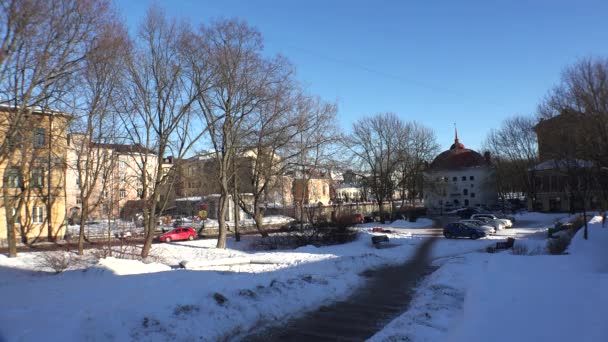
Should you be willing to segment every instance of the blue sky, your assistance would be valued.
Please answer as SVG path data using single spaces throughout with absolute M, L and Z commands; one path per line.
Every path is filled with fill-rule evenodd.
M 184 19 L 196 25 L 212 18 L 241 18 L 257 28 L 264 36 L 266 52 L 284 54 L 296 66 L 298 79 L 310 93 L 338 103 L 340 125 L 347 131 L 358 118 L 380 112 L 395 111 L 403 120 L 416 120 L 434 129 L 443 150 L 453 142 L 453 122 L 457 123 L 460 140 L 467 147 L 479 149 L 489 130 L 498 126 L 502 120 L 515 114 L 534 114 L 538 103 L 559 78 L 562 69 L 584 56 L 608 56 L 608 24 L 606 20 L 608 1 L 565 1 L 561 0 L 495 1 L 320 1 L 223 0 L 217 1 L 175 0 L 155 2 L 171 16 Z M 152 1 L 117 1 L 116 5 L 129 26 L 134 30 Z

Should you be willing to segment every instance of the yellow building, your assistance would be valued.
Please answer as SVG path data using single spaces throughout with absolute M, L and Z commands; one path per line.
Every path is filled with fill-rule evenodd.
M 319 204 L 326 205 L 330 204 L 331 197 L 330 190 L 330 178 L 315 177 L 308 179 L 293 179 L 293 200 L 297 202 L 301 201 L 305 204 Z
M 18 115 L 16 108 L 4 107 L 0 109 L 0 173 L 4 176 L 0 200 L 0 241 L 7 241 L 7 212 L 14 212 L 16 241 L 33 241 L 43 239 L 53 240 L 64 237 L 66 218 L 65 191 L 67 127 L 71 116 L 56 112 L 44 112 L 29 109 L 23 116 Z M 7 139 L 7 132 L 15 132 L 11 140 Z M 16 117 L 24 118 L 17 125 Z

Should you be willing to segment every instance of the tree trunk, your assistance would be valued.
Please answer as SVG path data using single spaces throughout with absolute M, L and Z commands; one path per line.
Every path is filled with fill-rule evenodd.
M 83 205 L 82 204 L 80 219 L 79 239 L 78 240 L 78 255 L 83 255 L 84 245 L 85 230 L 86 224 L 87 214 L 86 212 L 88 208 L 87 208 Z
M 258 231 L 261 235 L 264 238 L 269 236 L 268 232 L 265 232 L 263 219 L 264 217 L 262 213 L 259 208 L 255 208 L 254 210 L 255 214 L 255 221 L 256 227 Z
M 144 258 L 148 257 L 150 251 L 154 236 L 156 220 L 155 219 L 154 210 L 151 215 L 151 213 L 144 211 L 144 220 L 145 240 L 141 255 L 143 259 Z
M 216 248 L 220 248 L 225 249 L 226 247 L 226 239 L 227 235 L 226 233 L 225 216 L 227 209 L 227 197 L 224 193 L 220 197 L 219 203 L 218 224 L 219 228 L 218 237 Z
M 5 209 L 6 223 L 7 233 L 8 253 L 10 258 L 17 257 L 17 247 L 15 231 L 13 211 L 14 205 L 12 205 L 11 197 L 8 192 L 9 186 L 8 180 L 8 176 L 6 175 L 7 169 L 5 169 L 5 174 L 3 178 L 3 200 Z
M 234 209 L 234 222 L 235 228 L 234 226 L 235 237 L 235 241 L 240 241 L 239 224 L 239 207 L 237 203 L 236 192 L 234 197 L 233 195 Z
M 377 202 L 379 210 L 380 221 L 383 225 L 385 222 L 384 218 L 383 205 L 383 201 L 379 200 L 377 200 Z

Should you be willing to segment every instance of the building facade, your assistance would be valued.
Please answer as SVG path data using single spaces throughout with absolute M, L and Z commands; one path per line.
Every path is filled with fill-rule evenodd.
M 536 186 L 535 198 L 528 199 L 528 205 L 530 210 L 562 212 L 583 210 L 583 203 L 587 209 L 598 209 L 607 207 L 607 203 L 602 203 L 601 185 L 602 175 L 594 162 L 590 160 L 590 154 L 601 148 L 601 141 L 592 141 L 598 123 L 593 117 L 574 112 L 565 112 L 552 118 L 540 120 L 534 128 L 537 135 L 539 154 L 539 164 L 529 170 Z
M 136 205 L 141 199 L 143 192 L 142 176 L 153 180 L 157 165 L 157 156 L 149 150 L 139 145 L 125 144 L 112 144 L 92 142 L 82 134 L 71 134 L 68 139 L 66 187 L 66 204 L 71 221 L 78 216 L 82 208 L 81 189 L 85 182 L 92 190 L 88 202 L 89 212 L 87 216 L 91 220 L 125 218 L 133 215 L 125 215 L 125 208 Z M 80 170 L 76 165 L 81 164 Z
M 439 213 L 459 208 L 470 207 L 493 206 L 498 201 L 493 169 L 491 165 L 489 154 L 483 156 L 477 152 L 466 148 L 460 143 L 456 132 L 454 144 L 449 149 L 439 154 L 428 167 L 424 174 L 424 202 L 429 211 Z
M 2 194 L 0 201 L 0 241 L 7 241 L 7 211 L 12 211 L 16 236 L 19 241 L 34 241 L 40 239 L 54 240 L 63 237 L 65 232 L 66 216 L 65 179 L 67 148 L 66 150 L 67 128 L 71 117 L 62 113 L 33 110 L 28 110 L 20 128 L 13 128 L 16 109 L 4 106 L 0 111 L 0 143 L 2 150 L 0 157 L 0 172 L 4 177 L 5 182 L 0 183 Z M 17 129 L 11 142 L 7 140 L 8 129 Z

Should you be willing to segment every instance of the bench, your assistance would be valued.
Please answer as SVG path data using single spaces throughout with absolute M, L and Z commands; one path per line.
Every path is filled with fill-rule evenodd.
M 496 243 L 496 245 L 495 249 L 508 249 L 513 247 L 515 240 L 514 238 L 509 237 L 506 242 L 500 242 Z
M 379 235 L 377 236 L 372 236 L 371 238 L 372 242 L 374 245 L 378 245 L 382 243 L 388 243 L 389 241 L 389 239 L 387 235 Z

